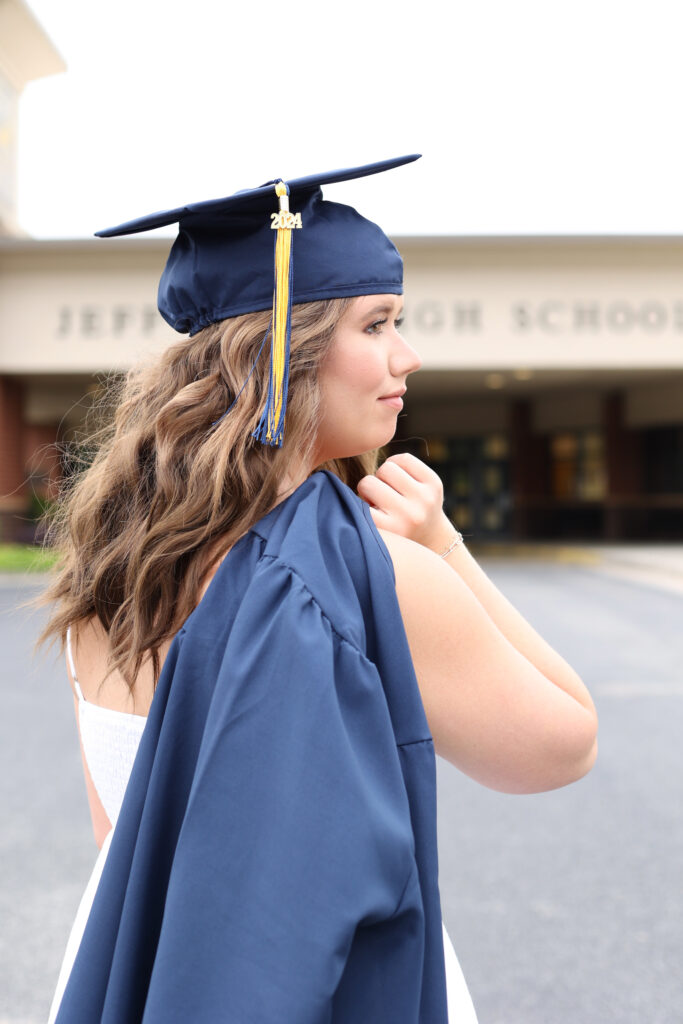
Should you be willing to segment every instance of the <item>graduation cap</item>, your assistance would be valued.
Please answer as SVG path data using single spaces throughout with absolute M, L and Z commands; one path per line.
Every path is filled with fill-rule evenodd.
M 323 200 L 321 186 L 375 174 L 417 160 L 419 153 L 348 169 L 332 171 L 290 180 L 275 179 L 256 188 L 239 191 L 227 197 L 191 204 L 139 218 L 95 233 L 100 237 L 135 234 L 178 222 L 179 230 L 158 286 L 158 307 L 162 316 L 175 330 L 192 335 L 207 326 L 226 318 L 272 308 L 271 334 L 271 368 L 268 400 L 256 435 L 263 443 L 282 445 L 288 376 L 291 305 L 339 297 L 375 294 L 402 294 L 402 260 L 394 245 L 378 226 L 349 206 Z

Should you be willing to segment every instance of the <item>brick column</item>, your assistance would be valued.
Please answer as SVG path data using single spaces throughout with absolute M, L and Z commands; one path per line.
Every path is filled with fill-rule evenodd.
M 26 425 L 24 429 L 24 438 L 23 462 L 26 476 L 30 479 L 32 488 L 40 498 L 52 499 L 57 495 L 61 479 L 61 462 L 57 444 L 59 424 Z
M 532 432 L 532 408 L 530 399 L 519 399 L 510 403 L 509 414 L 510 462 L 510 484 L 512 503 L 512 534 L 515 539 L 524 539 L 534 535 L 534 510 L 527 505 L 527 498 L 547 495 L 549 491 L 549 477 L 547 451 L 544 438 Z
M 23 387 L 21 381 L 8 376 L 0 375 L 0 540 L 5 541 L 21 538 L 25 525 L 23 521 L 27 505 L 27 490 L 25 482 L 23 434 Z
M 604 396 L 602 410 L 605 450 L 605 464 L 607 479 L 607 498 L 617 498 L 621 496 L 634 496 L 642 493 L 642 440 L 639 432 L 626 428 L 624 414 L 624 397 L 622 393 L 614 392 Z M 628 534 L 628 528 L 625 520 L 626 511 L 612 505 L 608 502 L 605 513 L 605 537 L 611 540 L 622 539 Z

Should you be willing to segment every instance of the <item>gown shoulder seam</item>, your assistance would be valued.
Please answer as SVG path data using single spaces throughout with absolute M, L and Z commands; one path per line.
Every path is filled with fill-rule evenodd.
M 327 622 L 333 635 L 340 641 L 348 645 L 366 661 L 370 664 L 374 664 L 353 640 L 344 635 L 335 625 L 314 595 L 302 575 L 292 566 L 276 555 L 264 553 L 261 558 L 276 564 L 287 571 L 296 578 L 298 582 L 316 607 L 325 621 Z

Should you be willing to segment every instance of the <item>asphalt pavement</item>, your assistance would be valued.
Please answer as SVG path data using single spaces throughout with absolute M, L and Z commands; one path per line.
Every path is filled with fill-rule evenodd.
M 483 1024 L 679 1024 L 683 1019 L 683 972 L 680 967 L 683 931 L 681 779 L 683 775 L 683 629 L 683 545 L 624 546 L 547 545 L 477 555 L 485 570 L 528 620 L 579 672 L 594 696 L 600 717 L 600 754 L 593 772 L 572 787 L 535 796 L 509 796 L 486 790 L 441 761 L 438 766 L 440 875 L 444 916 Z M 49 655 L 30 656 L 43 615 L 19 606 L 33 595 L 40 581 L 0 578 L 0 638 L 4 655 L 0 668 L 0 821 L 0 1024 L 43 1024 L 70 924 L 96 854 L 89 821 L 71 701 L 62 665 Z
M 481 559 L 489 576 L 539 632 L 577 670 L 593 695 L 600 719 L 598 763 L 584 780 L 558 791 L 528 796 L 508 796 L 482 788 L 442 761 L 439 765 L 439 826 L 442 900 L 445 919 L 469 984 L 481 1024 L 680 1024 L 683 1020 L 683 824 L 681 786 L 683 775 L 683 598 L 683 575 L 665 581 L 661 565 L 646 562 L 634 551 L 631 575 L 624 555 L 613 563 L 601 558 L 592 565 L 559 562 Z

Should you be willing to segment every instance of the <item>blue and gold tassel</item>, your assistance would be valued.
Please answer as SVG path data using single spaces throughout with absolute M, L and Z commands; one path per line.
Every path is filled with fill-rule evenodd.
M 289 371 L 293 271 L 292 232 L 295 227 L 301 228 L 301 216 L 289 212 L 289 189 L 285 182 L 280 181 L 274 187 L 279 200 L 279 212 L 271 215 L 272 228 L 276 229 L 274 265 L 274 289 L 269 389 L 265 408 L 253 436 L 263 443 L 280 447 L 283 442 Z

